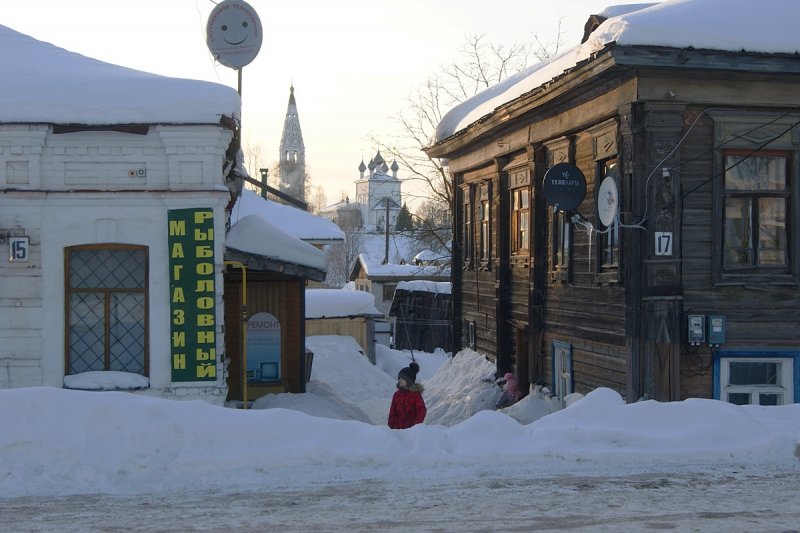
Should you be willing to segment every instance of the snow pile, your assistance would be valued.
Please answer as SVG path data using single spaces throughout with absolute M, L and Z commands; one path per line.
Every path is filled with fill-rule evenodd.
M 424 382 L 426 389 L 425 398 L 429 408 L 426 423 L 451 425 L 466 420 L 481 410 L 492 410 L 500 394 L 499 388 L 496 384 L 495 365 L 473 350 L 466 349 L 442 365 L 436 375 Z
M 797 470 L 800 453 L 800 404 L 776 407 L 738 406 L 708 399 L 668 403 L 648 401 L 627 405 L 615 391 L 599 388 L 560 410 L 524 424 L 490 408 L 498 394 L 493 366 L 476 352 L 466 351 L 451 359 L 441 354 L 426 354 L 420 361 L 422 372 L 440 363 L 433 376 L 424 378 L 429 415 L 426 423 L 407 430 L 391 430 L 383 423 L 394 388 L 396 367 L 409 363 L 411 354 L 379 349 L 383 367 L 370 366 L 352 339 L 327 335 L 308 339 L 316 358 L 307 394 L 279 395 L 258 401 L 259 409 L 239 410 L 216 406 L 202 401 L 176 401 L 123 392 L 92 392 L 43 387 L 0 390 L 0 499 L 28 495 L 47 497 L 74 494 L 164 494 L 174 491 L 295 489 L 371 478 L 390 485 L 400 479 L 439 480 L 527 464 L 539 471 L 580 472 L 604 468 L 645 469 L 676 464 L 772 466 Z M 523 400 L 506 411 L 520 413 L 536 406 L 544 412 L 554 401 L 543 397 Z
M 357 342 L 351 337 L 321 335 L 307 337 L 306 345 L 314 354 L 310 386 L 332 391 L 334 397 L 333 401 L 353 406 L 363 413 L 369 422 L 376 425 L 386 425 L 390 400 L 395 388 L 395 379 L 373 366 L 365 356 Z M 255 407 L 271 407 L 272 396 L 305 396 L 283 394 L 268 396 L 261 404 L 256 403 Z M 320 417 L 320 413 L 311 411 L 310 414 Z

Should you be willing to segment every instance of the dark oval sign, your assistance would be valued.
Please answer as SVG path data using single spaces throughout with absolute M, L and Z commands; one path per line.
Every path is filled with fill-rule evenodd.
M 584 200 L 586 192 L 586 179 L 582 172 L 574 164 L 566 163 L 558 163 L 550 168 L 545 174 L 543 184 L 543 193 L 548 204 L 561 211 L 568 211 L 576 209 Z

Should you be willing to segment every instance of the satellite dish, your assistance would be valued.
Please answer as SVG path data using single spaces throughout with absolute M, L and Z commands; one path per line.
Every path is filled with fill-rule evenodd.
M 263 38 L 263 32 L 259 17 L 253 8 L 243 0 L 224 0 L 216 5 L 209 16 L 207 27 L 207 45 L 214 58 L 222 64 L 231 68 L 238 69 L 252 62 L 260 50 Z
M 611 176 L 607 176 L 601 183 L 598 191 L 597 208 L 599 219 L 604 226 L 609 227 L 613 222 L 618 210 L 619 201 L 618 200 L 618 190 L 615 179 Z
M 579 168 L 573 164 L 567 163 L 558 163 L 550 168 L 545 174 L 543 185 L 543 193 L 548 204 L 562 211 L 570 211 L 575 209 L 582 203 L 586 193 L 586 180 Z

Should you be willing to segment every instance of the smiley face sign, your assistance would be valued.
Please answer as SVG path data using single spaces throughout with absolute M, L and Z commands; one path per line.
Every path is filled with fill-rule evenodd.
M 237 69 L 252 62 L 260 50 L 263 38 L 262 29 L 259 17 L 253 8 L 245 2 L 240 0 L 222 0 L 211 12 L 207 25 L 207 45 L 215 59 L 225 66 Z

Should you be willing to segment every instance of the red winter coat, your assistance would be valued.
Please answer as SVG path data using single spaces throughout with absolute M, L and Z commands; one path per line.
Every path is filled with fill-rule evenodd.
M 393 396 L 390 408 L 388 420 L 388 426 L 392 429 L 404 429 L 409 428 L 424 421 L 427 411 L 425 403 L 422 396 L 423 388 L 421 384 L 416 384 L 407 389 L 398 389 Z

